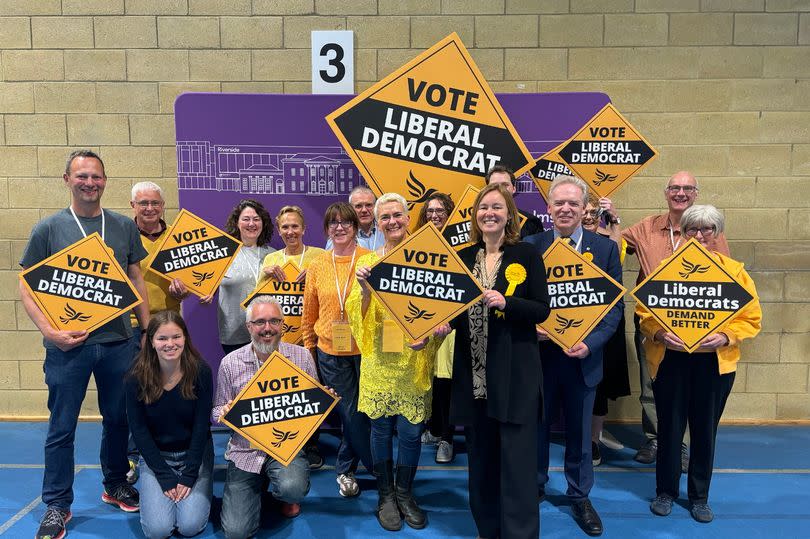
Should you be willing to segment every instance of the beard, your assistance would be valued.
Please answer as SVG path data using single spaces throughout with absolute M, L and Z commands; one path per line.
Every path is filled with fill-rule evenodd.
M 266 343 L 252 339 L 252 343 L 254 347 L 259 353 L 268 355 L 271 354 L 278 349 L 278 342 Z

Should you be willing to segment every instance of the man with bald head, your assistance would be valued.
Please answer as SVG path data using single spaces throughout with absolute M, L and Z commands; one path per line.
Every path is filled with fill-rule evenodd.
M 622 231 L 622 236 L 627 243 L 627 254 L 635 253 L 638 258 L 640 267 L 637 279 L 637 284 L 644 280 L 666 258 L 674 253 L 685 239 L 681 238 L 680 219 L 683 212 L 694 204 L 699 192 L 697 180 L 693 174 L 687 171 L 678 171 L 670 177 L 663 192 L 668 208 L 666 213 L 648 216 L 644 218 L 638 223 Z M 639 398 L 642 406 L 642 427 L 646 440 L 634 457 L 639 463 L 650 464 L 656 461 L 657 453 L 657 416 L 652 388 L 639 329 L 639 318 L 635 315 L 635 346 L 640 368 L 640 378 L 641 394 Z M 718 251 L 728 256 L 729 250 L 725 236 L 721 235 L 717 239 Z M 688 455 L 686 442 L 682 446 L 682 467 L 685 472 L 688 467 Z

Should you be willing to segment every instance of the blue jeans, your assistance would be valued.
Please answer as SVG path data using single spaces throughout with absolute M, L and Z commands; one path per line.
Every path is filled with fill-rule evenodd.
M 370 436 L 370 420 L 365 414 L 357 410 L 359 389 L 359 381 L 361 360 L 360 355 L 340 356 L 328 354 L 317 348 L 318 361 L 324 385 L 331 387 L 340 395 L 341 399 L 337 406 L 343 428 L 343 434 L 338 450 L 336 462 L 336 474 L 343 474 L 357 471 L 358 461 L 362 461 L 366 468 L 371 472 L 373 464 L 371 459 Z
M 182 536 L 194 536 L 203 531 L 207 525 L 212 497 L 212 476 L 214 455 L 212 442 L 210 438 L 200 468 L 198 477 L 188 496 L 177 504 L 166 496 L 152 471 L 141 458 L 140 465 L 140 519 L 144 535 L 149 539 L 163 539 L 171 536 L 175 527 Z M 161 452 L 161 455 L 169 466 L 176 472 L 179 478 L 183 473 L 186 452 Z
M 100 461 L 105 489 L 110 492 L 119 485 L 126 483 L 126 474 L 129 468 L 127 457 L 128 424 L 126 417 L 123 381 L 132 361 L 133 340 L 128 339 L 111 343 L 82 345 L 65 352 L 55 348 L 47 347 L 44 365 L 45 379 L 48 391 L 49 426 L 44 449 L 45 465 L 42 493 L 42 500 L 48 506 L 69 509 L 73 501 L 74 461 L 74 444 L 76 428 L 82 402 L 85 396 L 91 373 L 94 377 L 97 389 L 98 404 L 102 417 L 102 432 L 100 448 Z
M 259 529 L 262 492 L 269 480 L 270 492 L 274 498 L 286 503 L 300 503 L 309 491 L 310 486 L 309 475 L 309 464 L 302 450 L 287 467 L 269 456 L 259 474 L 240 470 L 229 460 L 225 481 L 220 522 L 227 539 L 243 539 L 255 535 Z
M 403 416 L 398 415 L 394 416 L 386 416 L 371 420 L 371 448 L 373 459 L 375 463 L 393 460 L 393 432 L 396 425 L 398 440 L 398 453 L 397 464 L 411 466 L 418 466 L 421 449 L 421 436 L 424 426 L 423 422 L 416 424 L 411 423 Z

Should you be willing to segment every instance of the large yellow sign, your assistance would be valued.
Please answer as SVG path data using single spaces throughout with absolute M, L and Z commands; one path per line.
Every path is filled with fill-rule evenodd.
M 315 380 L 276 350 L 263 364 L 234 400 L 229 412 L 223 416 L 222 421 L 250 441 L 253 445 L 267 453 L 285 466 L 289 464 L 316 430 L 339 400 Z
M 592 256 L 588 252 L 581 254 L 566 242 L 558 238 L 546 251 L 543 255 L 547 276 L 547 282 L 551 311 L 549 317 L 540 325 L 548 334 L 550 339 L 565 349 L 569 349 L 586 337 L 622 297 L 626 289 L 600 268 L 591 262 Z
M 637 132 L 612 104 L 608 103 L 568 141 L 559 149 L 558 154 L 575 174 L 586 182 L 598 197 L 608 197 L 627 180 L 642 169 L 658 155 L 657 151 Z
M 716 262 L 712 256 L 699 242 L 693 238 L 672 256 L 664 260 L 658 268 L 633 290 L 632 296 L 650 312 L 663 327 L 680 338 L 689 352 L 696 350 L 703 339 L 709 335 L 718 331 L 722 325 L 750 303 L 755 297 Z
M 97 233 L 93 233 L 22 272 L 19 277 L 53 328 L 58 330 L 79 331 L 92 331 L 141 303 L 142 299 L 108 247 Z
M 559 175 L 569 175 L 576 176 L 571 169 L 569 169 L 564 160 L 560 157 L 559 152 L 567 143 L 562 143 L 536 160 L 531 170 L 531 175 L 535 185 L 545 200 L 549 202 L 549 191 L 552 181 Z
M 177 278 L 192 292 L 201 297 L 212 294 L 218 286 L 241 246 L 240 242 L 216 227 L 184 209 L 182 209 L 173 223 L 166 233 L 156 252 L 148 262 L 148 269 L 170 281 Z
M 434 328 L 447 322 L 478 299 L 484 293 L 478 283 L 451 247 L 444 241 L 439 232 L 432 224 L 428 223 L 372 266 L 368 281 L 375 296 L 390 312 L 405 334 L 415 341 L 420 340 L 431 333 Z
M 480 190 L 470 185 L 469 184 L 456 204 L 441 232 L 445 240 L 454 250 L 459 251 L 470 244 L 471 221 L 474 202 Z
M 294 344 L 301 344 L 303 340 L 302 325 L 303 302 L 305 282 L 295 282 L 301 270 L 292 260 L 288 260 L 281 268 L 286 277 L 286 281 L 279 281 L 273 278 L 251 292 L 241 305 L 244 309 L 256 297 L 262 295 L 269 295 L 275 298 L 279 303 L 284 319 L 282 341 Z
M 486 172 L 495 164 L 505 165 L 520 175 L 531 167 L 533 159 L 457 34 L 454 32 L 325 118 L 377 197 L 386 191 L 405 194 L 410 210 L 418 210 L 430 194 L 437 191 L 449 194 L 453 200 L 460 200 L 467 184 L 482 188 Z

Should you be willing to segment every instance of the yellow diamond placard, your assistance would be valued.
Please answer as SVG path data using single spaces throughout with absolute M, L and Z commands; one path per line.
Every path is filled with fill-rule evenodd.
M 454 250 L 458 251 L 470 244 L 470 240 L 471 220 L 474 202 L 481 189 L 468 185 L 452 211 L 441 232 L 445 240 Z
M 404 195 L 411 210 L 418 211 L 427 198 L 436 190 L 445 193 L 459 201 L 468 184 L 483 188 L 485 173 L 496 164 L 504 165 L 515 171 L 517 177 L 529 169 L 534 160 L 459 37 L 454 32 L 326 117 L 328 123 L 374 193 L 396 192 Z
M 286 281 L 279 281 L 272 278 L 251 292 L 241 304 L 244 309 L 256 297 L 262 295 L 269 295 L 275 298 L 279 303 L 284 319 L 282 341 L 294 344 L 299 344 L 303 343 L 302 323 L 303 303 L 305 282 L 295 282 L 301 270 L 295 262 L 289 260 L 280 267 L 286 276 Z
M 405 334 L 416 342 L 428 335 L 437 327 L 449 321 L 472 303 L 479 299 L 483 292 L 477 281 L 459 258 L 455 251 L 445 242 L 440 233 L 431 223 L 427 223 L 373 266 L 368 281 L 375 296 L 390 312 Z
M 170 281 L 177 278 L 192 292 L 201 297 L 213 294 L 224 276 L 242 244 L 237 240 L 218 228 L 183 208 L 166 233 L 157 250 L 148 263 L 148 269 Z
M 547 282 L 551 311 L 549 317 L 540 325 L 548 334 L 550 339 L 565 349 L 569 349 L 586 337 L 622 297 L 626 290 L 623 286 L 591 261 L 590 253 L 581 254 L 566 242 L 558 238 L 549 247 L 543 255 L 547 276 Z
M 649 311 L 664 328 L 680 338 L 689 352 L 696 350 L 703 339 L 709 335 L 718 331 L 725 322 L 731 319 L 754 299 L 753 295 L 728 273 L 698 241 L 692 238 L 679 250 L 660 264 L 658 268 L 633 290 L 632 294 L 636 301 Z
M 53 328 L 70 331 L 92 331 L 141 303 L 142 299 L 108 247 L 97 233 L 93 233 L 20 273 L 20 279 L 31 294 L 34 300 Z
M 559 175 L 569 175 L 576 176 L 572 170 L 568 168 L 564 160 L 560 157 L 559 152 L 566 143 L 562 143 L 536 160 L 530 172 L 534 183 L 538 190 L 546 201 L 549 202 L 549 191 L 552 181 Z
M 253 377 L 238 394 L 227 414 L 223 416 L 222 421 L 250 441 L 253 445 L 269 454 L 285 466 L 289 464 L 339 401 L 320 384 L 276 350 L 262 365 Z
M 608 103 L 559 149 L 558 154 L 577 177 L 582 178 L 599 197 L 608 197 L 626 181 L 652 161 L 659 154 L 646 140 L 619 112 L 612 104 Z

